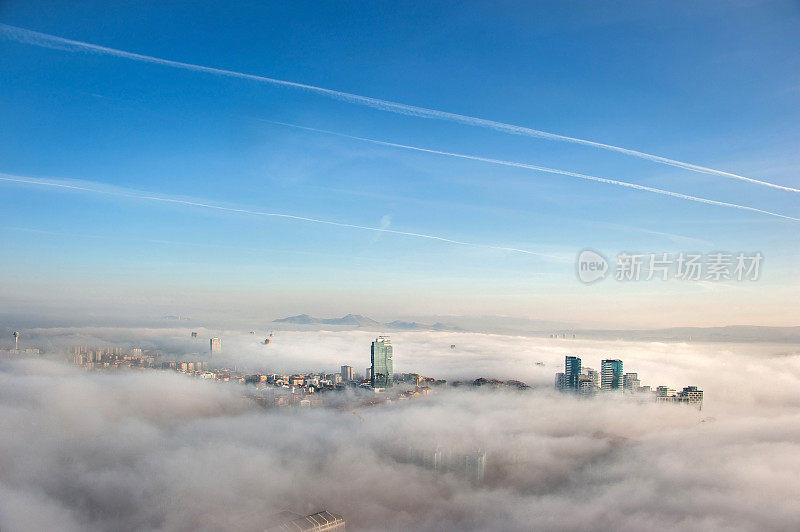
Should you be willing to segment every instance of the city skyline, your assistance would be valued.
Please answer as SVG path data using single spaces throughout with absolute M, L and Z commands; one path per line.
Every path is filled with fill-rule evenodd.
M 71 358 L 73 364 L 87 370 L 106 371 L 125 369 L 173 370 L 200 379 L 255 387 L 256 391 L 243 393 L 243 397 L 262 408 L 311 407 L 343 408 L 340 396 L 330 402 L 330 392 L 367 392 L 359 396 L 345 398 L 344 409 L 362 420 L 361 416 L 349 407 L 372 407 L 425 396 L 451 389 L 470 387 L 491 389 L 532 390 L 531 386 L 515 378 L 504 380 L 481 377 L 466 381 L 441 379 L 413 372 L 397 373 L 393 371 L 393 348 L 388 337 L 380 336 L 370 343 L 370 365 L 364 378 L 355 374 L 352 366 L 342 364 L 340 372 L 294 372 L 282 374 L 266 371 L 240 371 L 221 365 L 210 357 L 206 360 L 197 353 L 186 353 L 174 359 L 161 352 L 137 348 L 73 346 Z M 565 358 L 564 373 L 556 373 L 555 390 L 585 397 L 614 396 L 663 404 L 686 404 L 702 410 L 704 392 L 695 385 L 685 386 L 681 391 L 664 385 L 655 386 L 642 385 L 637 373 L 623 373 L 623 362 L 619 359 L 602 359 L 600 373 L 589 367 L 582 368 L 582 358 L 568 354 Z M 431 469 L 461 471 L 465 462 L 468 470 L 478 466 L 482 483 L 486 453 L 478 450 L 476 463 L 472 454 L 451 456 L 437 447 L 433 454 L 414 451 L 414 460 Z M 9 354 L 25 357 L 40 355 L 39 351 L 13 349 Z M 467 474 L 474 484 L 475 474 Z
M 701 410 L 704 398 L 704 392 L 694 385 L 685 386 L 680 392 L 673 388 L 663 385 L 654 386 L 648 385 L 642 385 L 638 372 L 623 372 L 624 365 L 623 360 L 606 358 L 601 360 L 601 369 L 599 373 L 591 367 L 582 367 L 582 358 L 572 355 L 566 355 L 564 363 L 564 371 L 555 373 L 555 390 L 562 392 L 567 392 L 585 397 L 591 397 L 601 395 L 607 397 L 627 395 L 639 400 L 647 399 L 661 403 L 686 404 L 694 406 Z

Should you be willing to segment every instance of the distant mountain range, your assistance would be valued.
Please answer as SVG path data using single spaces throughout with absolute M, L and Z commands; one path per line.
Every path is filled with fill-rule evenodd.
M 333 325 L 368 326 L 378 326 L 380 323 L 370 318 L 360 315 L 348 314 L 340 318 L 319 318 L 313 317 L 307 314 L 300 315 L 277 319 L 274 320 L 275 323 L 287 323 L 305 325 L 320 324 Z
M 408 322 L 396 320 L 388 323 L 382 323 L 368 317 L 361 315 L 348 314 L 339 318 L 317 318 L 304 313 L 300 315 L 287 317 L 273 320 L 274 323 L 285 323 L 299 325 L 331 325 L 365 327 L 382 327 L 397 330 L 427 330 L 450 331 L 458 331 L 462 329 L 457 327 L 438 322 L 431 325 L 415 322 Z
M 482 333 L 509 334 L 558 339 L 581 339 L 672 342 L 770 342 L 800 344 L 800 327 L 740 326 L 710 327 L 679 327 L 645 330 L 582 329 L 573 325 L 516 318 L 492 317 L 429 316 L 431 321 L 441 318 L 447 319 L 448 323 L 437 321 L 431 325 L 423 322 L 397 320 L 385 323 L 360 315 L 348 314 L 339 318 L 318 318 L 305 314 L 273 320 L 277 323 L 300 325 L 323 325 L 374 328 L 402 331 L 446 331 L 459 332 L 468 331 Z

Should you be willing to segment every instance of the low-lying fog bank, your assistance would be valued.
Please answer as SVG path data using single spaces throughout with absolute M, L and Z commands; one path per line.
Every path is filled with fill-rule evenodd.
M 347 411 L 326 408 L 263 410 L 243 400 L 241 385 L 206 382 L 166 370 L 87 372 L 58 360 L 30 359 L 0 362 L 0 530 L 261 530 L 270 526 L 270 517 L 284 509 L 306 514 L 326 509 L 344 516 L 351 530 L 636 530 L 666 528 L 685 530 L 793 530 L 800 525 L 800 362 L 800 355 L 784 346 L 535 341 L 529 338 L 465 333 L 416 332 L 393 334 L 396 372 L 411 371 L 449 379 L 482 376 L 526 380 L 535 390 L 446 389 L 430 396 L 357 410 L 363 421 Z M 251 335 L 217 331 L 224 343 L 220 363 L 246 365 L 262 371 L 336 371 L 341 364 L 367 367 L 372 333 L 364 331 L 281 333 L 267 346 Z M 697 385 L 706 392 L 704 409 L 607 399 L 582 400 L 553 392 L 552 381 L 566 354 L 579 354 L 587 366 L 598 367 L 601 357 L 623 358 L 626 371 L 637 371 L 644 384 Z M 44 342 L 53 359 L 71 344 L 139 345 L 177 354 L 189 352 L 183 330 L 38 330 L 26 336 Z M 455 455 L 485 452 L 485 475 L 476 483 L 454 469 L 437 473 L 419 457 L 437 450 Z

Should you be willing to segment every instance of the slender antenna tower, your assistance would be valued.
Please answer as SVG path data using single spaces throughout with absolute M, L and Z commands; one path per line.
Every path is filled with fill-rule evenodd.
M 12 334 L 14 338 L 15 342 L 15 351 L 19 350 L 18 349 L 18 343 L 19 333 L 18 331 L 14 331 Z

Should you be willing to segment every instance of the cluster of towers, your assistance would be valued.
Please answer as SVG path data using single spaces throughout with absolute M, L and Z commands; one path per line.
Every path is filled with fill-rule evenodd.
M 370 366 L 366 368 L 366 377 L 373 389 L 383 389 L 392 387 L 394 383 L 393 362 L 393 349 L 389 337 L 385 336 L 378 336 L 371 344 L 371 355 Z M 341 377 L 344 382 L 348 382 L 353 381 L 356 377 L 353 366 L 343 365 L 341 368 Z
M 600 373 L 591 368 L 582 368 L 582 362 L 580 358 L 575 356 L 565 356 L 565 372 L 556 374 L 555 383 L 556 388 L 561 391 L 578 393 L 582 395 L 593 395 L 599 392 L 637 393 L 651 396 L 655 401 L 663 403 L 677 403 L 688 404 L 701 409 L 703 402 L 703 391 L 694 386 L 686 386 L 679 392 L 666 386 L 659 386 L 654 390 L 649 386 L 642 386 L 637 373 L 623 373 L 623 362 L 618 359 L 610 359 L 602 360 Z
M 565 356 L 565 372 L 556 374 L 555 383 L 557 389 L 565 391 L 573 391 L 588 395 L 592 395 L 598 391 L 609 392 L 621 392 L 625 389 L 636 387 L 638 392 L 639 384 L 638 377 L 636 373 L 623 374 L 623 361 L 618 359 L 610 359 L 602 360 L 600 372 L 590 368 L 582 368 L 582 362 L 580 358 L 575 356 Z

